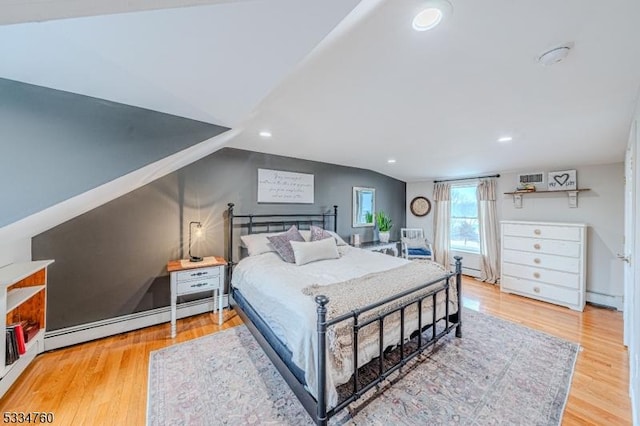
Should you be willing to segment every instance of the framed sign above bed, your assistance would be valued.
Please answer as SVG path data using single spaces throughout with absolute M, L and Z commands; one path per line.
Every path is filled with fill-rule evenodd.
M 265 169 L 258 169 L 258 180 L 257 203 L 291 203 L 314 204 L 314 174 L 308 174 Z

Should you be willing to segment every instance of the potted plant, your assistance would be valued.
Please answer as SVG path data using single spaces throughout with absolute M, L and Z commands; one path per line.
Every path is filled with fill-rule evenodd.
M 385 243 L 389 243 L 390 234 L 390 230 L 392 226 L 392 221 L 390 217 L 383 211 L 378 211 L 375 215 L 376 224 L 379 232 L 379 238 L 380 242 Z

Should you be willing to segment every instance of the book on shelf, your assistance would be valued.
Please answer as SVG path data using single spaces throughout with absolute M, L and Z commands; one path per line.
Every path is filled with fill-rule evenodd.
M 6 331 L 6 338 L 5 361 L 5 365 L 10 365 L 19 359 L 19 355 L 18 351 L 16 338 L 15 334 L 15 330 L 8 328 Z
M 12 328 L 15 332 L 15 336 L 19 355 L 23 355 L 26 351 L 26 341 L 24 331 L 24 327 L 27 323 L 25 320 L 20 322 L 8 325 L 7 328 Z

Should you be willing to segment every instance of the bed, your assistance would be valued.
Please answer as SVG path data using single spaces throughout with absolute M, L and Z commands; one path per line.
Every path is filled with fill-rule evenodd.
M 461 258 L 456 258 L 456 272 L 449 272 L 431 261 L 417 262 L 351 247 L 337 235 L 337 205 L 332 212 L 319 214 L 245 215 L 234 214 L 233 204 L 229 204 L 227 213 L 230 304 L 240 316 L 312 418 L 319 425 L 326 424 L 328 419 L 365 394 L 452 330 L 461 338 Z M 262 240 L 263 236 L 285 231 L 293 225 L 304 233 L 305 228 L 318 227 L 332 229 L 338 257 L 299 265 L 284 262 L 276 252 L 266 251 L 234 261 L 234 234 L 251 235 L 254 241 Z

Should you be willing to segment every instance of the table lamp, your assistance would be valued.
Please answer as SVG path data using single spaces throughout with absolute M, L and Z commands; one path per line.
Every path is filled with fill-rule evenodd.
M 192 262 L 198 262 L 203 261 L 203 257 L 195 256 L 191 254 L 191 249 L 192 233 L 193 225 L 196 225 L 196 230 L 195 234 L 196 238 L 200 237 L 202 234 L 202 226 L 201 222 L 193 221 L 189 223 L 189 248 L 188 252 L 189 256 L 189 260 Z

